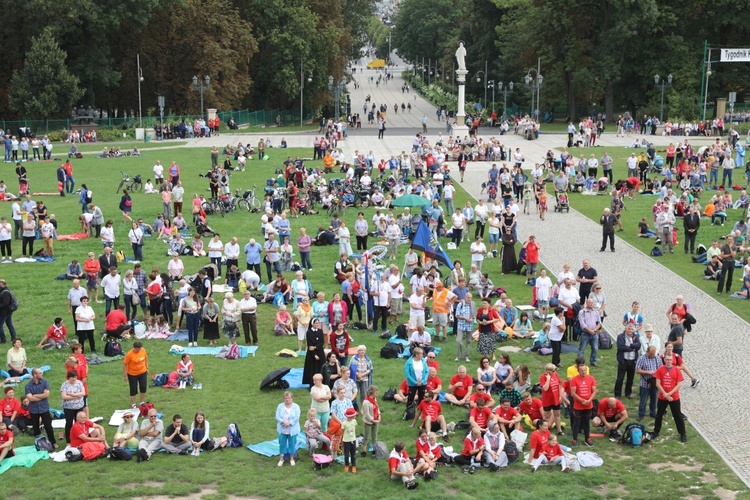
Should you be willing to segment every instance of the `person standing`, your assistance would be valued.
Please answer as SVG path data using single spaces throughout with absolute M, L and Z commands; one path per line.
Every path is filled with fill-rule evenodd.
M 591 267 L 590 262 L 587 258 L 582 261 L 582 267 L 578 272 L 576 280 L 579 284 L 579 297 L 582 301 L 588 298 L 591 293 L 593 285 L 598 282 L 598 274 L 595 268 Z
M 123 373 L 125 381 L 129 383 L 131 406 L 133 409 L 137 409 L 136 402 L 136 394 L 140 391 L 140 405 L 145 404 L 146 399 L 148 376 L 148 356 L 140 341 L 135 341 L 132 348 L 125 356 L 123 360 Z
M 296 464 L 295 459 L 297 455 L 296 447 L 297 435 L 300 431 L 299 419 L 300 417 L 300 409 L 298 405 L 293 402 L 293 394 L 289 391 L 285 391 L 283 397 L 284 401 L 278 405 L 275 414 L 275 419 L 277 423 L 277 429 L 280 453 L 278 467 L 283 466 L 285 460 L 289 459 L 290 464 L 293 468 Z
M 684 379 L 682 372 L 678 367 L 673 366 L 673 356 L 665 356 L 663 361 L 664 365 L 658 368 L 654 374 L 655 384 L 658 391 L 657 411 L 652 436 L 652 440 L 658 438 L 661 429 L 663 417 L 666 412 L 666 408 L 669 406 L 671 412 L 681 441 L 686 442 L 687 438 L 684 420 L 682 415 L 679 390 Z
M 173 203 L 173 213 L 177 214 L 181 213 L 183 209 L 184 189 L 180 181 L 174 182 L 171 192 L 171 196 Z M 170 169 L 171 172 L 171 166 Z
M 300 254 L 302 268 L 309 271 L 312 271 L 312 267 L 310 259 L 310 252 L 312 243 L 312 239 L 306 232 L 306 228 L 300 228 L 300 236 L 298 239 L 298 250 Z M 355 225 L 356 228 L 356 222 Z
M 0 278 L 0 344 L 3 344 L 7 342 L 5 334 L 4 326 L 7 326 L 11 339 L 11 344 L 16 338 L 16 331 L 12 321 L 12 317 L 13 313 L 18 306 L 17 299 L 14 302 L 14 295 L 7 286 L 6 280 Z
M 255 239 L 251 238 L 244 248 L 244 252 L 246 255 L 246 270 L 253 270 L 256 274 L 261 275 L 261 270 L 260 265 L 261 259 L 260 255 L 263 250 L 262 246 L 256 243 Z
M 720 257 L 722 264 L 722 270 L 719 275 L 718 284 L 717 295 L 721 295 L 726 282 L 726 293 L 729 293 L 730 291 L 735 263 L 736 248 L 734 244 L 734 237 L 730 235 L 726 237 L 725 243 L 721 247 L 721 252 Z M 0 318 L 0 329 L 2 325 L 2 318 Z
M 573 446 L 577 446 L 579 432 L 583 432 L 584 436 L 584 444 L 589 447 L 594 447 L 590 437 L 590 428 L 591 414 L 593 407 L 593 400 L 597 393 L 596 381 L 593 376 L 587 374 L 587 368 L 585 363 L 578 363 L 578 376 L 573 377 L 570 382 L 570 386 L 571 396 L 573 400 L 572 427 Z
M 565 334 L 566 329 L 565 308 L 558 306 L 554 310 L 554 316 L 550 322 L 551 328 L 548 336 L 552 347 L 552 363 L 558 367 L 562 366 L 560 357 L 562 340 Z
M 178 323 L 181 323 L 181 318 L 184 314 L 186 318 L 186 326 L 188 331 L 189 347 L 197 344 L 198 333 L 200 324 L 201 312 L 200 300 L 194 288 L 188 288 L 188 295 L 180 300 L 179 307 L 179 316 Z
M 20 204 L 17 199 L 13 201 L 11 208 L 12 212 L 12 217 L 14 224 L 14 239 L 19 241 L 19 234 L 22 230 L 23 218 Z
M 86 290 L 80 286 L 80 279 L 74 279 L 72 288 L 69 291 L 67 296 L 68 304 L 68 314 L 72 314 L 75 334 L 78 336 L 78 326 L 75 318 L 76 312 L 81 303 L 81 299 L 84 297 L 88 297 Z
M 661 358 L 657 355 L 658 349 L 652 345 L 647 348 L 646 353 L 641 355 L 636 362 L 636 373 L 640 375 L 639 386 L 639 390 L 638 423 L 645 417 L 647 402 L 649 405 L 649 414 L 653 419 L 656 415 L 658 390 L 656 386 L 654 375 L 659 367 L 663 365 Z
M 455 314 L 457 321 L 456 341 L 457 345 L 457 355 L 455 361 L 458 362 L 463 358 L 466 362 L 470 362 L 469 352 L 470 352 L 471 335 L 474 328 L 474 319 L 477 315 L 477 310 L 476 306 L 473 302 L 471 293 L 466 293 L 463 301 L 457 303 Z
M 244 293 L 243 298 L 239 303 L 241 314 L 241 318 L 246 345 L 251 345 L 250 333 L 252 332 L 252 344 L 258 346 L 258 336 L 256 312 L 257 310 L 257 302 L 255 298 L 253 298 L 250 291 L 246 290 Z
M 95 329 L 94 322 L 96 315 L 92 308 L 89 305 L 89 300 L 88 296 L 82 296 L 80 299 L 80 304 L 75 310 L 74 316 L 76 321 L 76 333 L 79 343 L 83 346 L 85 345 L 86 339 L 88 339 L 91 353 L 96 353 L 95 345 L 94 332 Z
M 101 285 L 104 289 L 105 301 L 105 316 L 108 316 L 112 308 L 117 309 L 119 305 L 121 277 L 117 272 L 117 266 L 111 266 L 107 275 L 102 280 Z
M 28 213 L 25 220 L 23 221 L 22 242 L 22 253 L 23 257 L 34 258 L 34 243 L 36 236 L 36 224 L 32 213 Z M 28 253 L 26 252 L 28 247 Z
M 221 277 L 222 263 L 222 253 L 224 249 L 224 245 L 220 238 L 220 233 L 215 233 L 213 238 L 209 242 L 207 246 L 208 248 L 208 255 L 210 260 L 212 264 L 216 265 L 218 270 L 217 274 L 214 279 Z
M 672 237 L 673 233 L 675 218 L 671 204 L 665 207 L 667 209 L 658 214 L 655 223 L 658 229 L 658 235 L 661 239 L 661 249 L 662 253 L 666 253 L 666 247 L 669 246 L 669 252 L 673 253 L 674 242 Z
M 689 251 L 693 255 L 695 252 L 695 243 L 697 234 L 700 227 L 700 214 L 696 213 L 694 207 L 690 206 L 687 214 L 683 218 L 684 234 L 685 238 L 684 249 L 686 255 Z
M 602 226 L 603 235 L 601 249 L 600 247 L 600 252 L 604 252 L 606 250 L 607 242 L 609 239 L 610 248 L 613 253 L 615 251 L 614 244 L 614 229 L 617 224 L 617 219 L 611 212 L 609 208 L 604 208 L 603 214 L 600 218 L 600 223 Z
M 132 227 L 128 233 L 128 237 L 130 241 L 134 256 L 134 260 L 139 262 L 143 260 L 142 248 L 143 244 L 142 240 L 143 238 L 143 233 L 142 231 L 136 222 L 132 222 Z
M 405 362 L 404 369 L 408 389 L 407 398 L 407 407 L 414 403 L 415 397 L 421 402 L 424 398 L 426 384 L 429 373 L 426 361 L 423 357 L 423 350 L 419 347 L 412 348 L 412 356 Z
M 32 369 L 32 379 L 25 385 L 25 395 L 29 402 L 29 411 L 34 436 L 40 435 L 40 421 L 43 426 L 50 444 L 55 448 L 57 448 L 52 421 L 49 402 L 50 388 L 48 381 L 44 379 L 42 370 L 38 368 Z
M 636 359 L 641 346 L 640 339 L 632 324 L 627 324 L 624 332 L 619 334 L 617 338 L 617 357 L 618 365 L 617 376 L 614 391 L 614 396 L 620 399 L 622 392 L 622 384 L 627 374 L 625 389 L 625 396 L 632 399 L 632 385 L 636 367 Z
M 383 139 L 384 137 L 384 133 L 386 129 L 385 124 L 386 124 L 385 119 L 381 117 L 379 120 L 378 127 L 378 139 Z
M 273 281 L 272 274 L 272 268 L 277 275 L 281 273 L 281 267 L 279 261 L 280 257 L 279 252 L 279 243 L 275 239 L 275 233 L 268 233 L 268 238 L 264 245 L 263 250 L 265 254 L 264 260 L 266 265 L 266 269 L 269 282 Z
M 591 346 L 590 365 L 596 367 L 597 356 L 599 347 L 599 337 L 602 326 L 601 319 L 599 311 L 594 308 L 594 299 L 590 298 L 586 300 L 586 307 L 580 310 L 577 318 L 581 331 L 581 335 L 578 352 L 578 357 L 584 358 L 586 346 L 590 344 Z

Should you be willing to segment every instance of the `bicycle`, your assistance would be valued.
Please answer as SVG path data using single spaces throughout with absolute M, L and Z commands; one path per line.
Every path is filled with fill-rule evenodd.
M 223 208 L 223 202 L 217 198 L 210 198 L 205 200 L 202 204 L 202 208 L 206 215 L 212 215 L 218 213 L 220 213 L 223 218 L 226 212 Z
M 259 211 L 261 207 L 261 201 L 256 197 L 255 193 L 257 189 L 257 185 L 253 185 L 253 188 L 247 190 L 241 195 L 242 188 L 238 188 L 235 193 L 235 197 L 239 199 L 238 206 L 243 209 L 247 211 Z
M 121 171 L 122 177 L 120 182 L 117 188 L 116 193 L 120 191 L 123 186 L 130 192 L 140 192 L 143 187 L 142 179 L 140 174 L 138 174 L 133 177 L 126 173 Z

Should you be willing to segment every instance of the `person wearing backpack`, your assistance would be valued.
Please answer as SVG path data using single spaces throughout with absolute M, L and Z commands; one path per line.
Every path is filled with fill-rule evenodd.
M 11 341 L 12 343 L 16 338 L 16 331 L 12 321 L 13 312 L 17 310 L 18 306 L 18 302 L 12 291 L 7 286 L 5 279 L 0 279 L 0 344 L 4 344 L 7 342 L 5 332 L 4 326 L 7 326 L 10 333 Z

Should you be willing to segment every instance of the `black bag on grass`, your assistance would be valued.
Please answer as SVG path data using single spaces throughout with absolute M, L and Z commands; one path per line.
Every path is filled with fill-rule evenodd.
M 403 351 L 403 345 L 396 343 L 390 343 L 390 342 L 384 346 L 381 350 L 380 354 L 382 358 L 387 359 L 393 359 L 398 358 Z

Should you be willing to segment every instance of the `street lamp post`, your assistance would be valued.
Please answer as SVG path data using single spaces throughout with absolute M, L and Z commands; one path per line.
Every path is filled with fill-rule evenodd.
M 483 75 L 484 80 L 485 84 L 484 87 L 486 88 L 484 89 L 485 95 L 485 102 L 479 104 L 483 107 L 485 103 L 486 105 L 487 79 L 486 72 L 481 70 L 476 73 L 475 77 L 477 83 L 481 83 L 483 78 L 479 75 Z
M 203 79 L 199 79 L 197 76 L 193 76 L 192 80 L 192 84 L 194 89 L 200 91 L 201 114 L 201 118 L 205 117 L 204 116 L 204 100 L 203 93 L 204 95 L 204 90 L 210 86 L 210 78 L 207 74 Z
M 507 98 L 508 94 L 513 94 L 514 83 L 511 81 L 505 88 L 503 82 L 498 82 L 498 90 L 503 92 L 503 101 L 504 105 L 503 110 L 503 115 L 507 117 Z
M 140 56 L 141 55 L 137 54 L 137 68 L 138 90 L 139 112 L 139 128 L 142 128 L 142 107 L 141 88 L 141 84 L 144 80 L 142 72 L 140 65 Z
M 663 122 L 664 99 L 665 89 L 666 86 L 672 86 L 673 77 L 670 73 L 666 79 L 662 79 L 657 73 L 654 77 L 655 84 L 658 86 L 661 80 L 661 95 L 660 118 L 660 123 Z
M 304 79 L 305 71 L 303 67 L 303 63 L 301 60 L 300 67 L 300 127 L 304 126 L 303 125 L 303 114 L 304 92 Z M 313 74 L 311 70 L 307 70 L 308 76 L 307 81 L 310 82 L 312 81 L 312 74 Z
M 525 83 L 529 88 L 531 92 L 532 104 L 532 114 L 538 121 L 539 98 L 539 94 L 543 81 L 543 77 L 537 68 L 531 68 L 527 73 L 527 74 L 524 78 Z M 530 74 L 535 71 L 535 75 L 533 78 Z M 536 96 L 536 103 L 535 100 L 535 94 Z
M 494 114 L 495 110 L 495 81 L 493 80 L 489 80 L 488 83 L 488 87 L 492 87 L 492 111 Z

